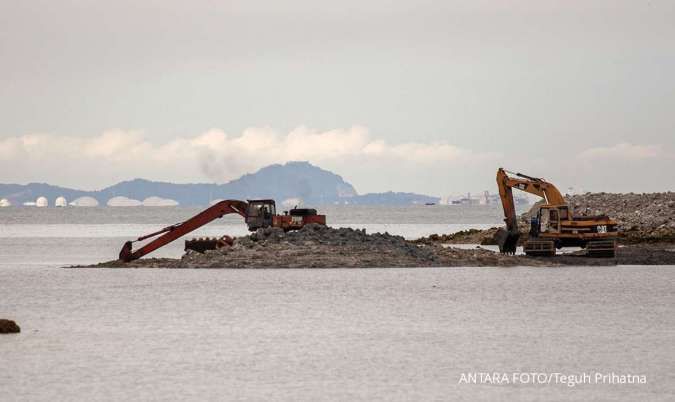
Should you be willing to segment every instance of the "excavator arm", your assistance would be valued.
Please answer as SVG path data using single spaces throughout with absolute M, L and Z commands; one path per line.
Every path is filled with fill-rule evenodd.
M 237 200 L 225 200 L 217 203 L 189 219 L 181 223 L 166 227 L 156 232 L 142 236 L 133 241 L 126 241 L 119 254 L 119 259 L 123 261 L 128 262 L 142 257 L 157 249 L 206 224 L 227 214 L 235 213 L 247 218 L 247 213 L 248 203 Z M 134 242 L 142 241 L 159 235 L 161 235 L 133 252 L 132 248 Z
M 547 204 L 554 205 L 561 205 L 566 203 L 562 195 L 554 185 L 540 178 L 535 178 L 519 173 L 513 173 L 516 177 L 510 177 L 505 169 L 499 167 L 496 178 L 504 213 L 506 226 L 506 230 L 500 229 L 495 236 L 501 252 L 506 253 L 515 253 L 518 241 L 520 235 L 518 230 L 515 206 L 512 189 L 516 188 L 522 191 L 539 196 L 545 200 Z

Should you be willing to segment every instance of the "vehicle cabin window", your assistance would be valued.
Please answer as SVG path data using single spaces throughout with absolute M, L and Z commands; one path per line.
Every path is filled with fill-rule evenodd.
M 569 212 L 567 208 L 561 208 L 560 211 L 560 219 L 563 220 L 568 220 L 569 218 Z
M 554 209 L 550 210 L 550 219 L 551 223 L 554 223 L 558 221 L 558 211 Z
M 257 216 L 261 215 L 262 205 L 256 204 L 255 203 L 251 209 L 250 214 L 252 216 Z
M 549 218 L 550 214 L 546 213 L 545 214 L 545 210 L 541 210 L 540 219 L 540 232 L 547 232 L 549 229 Z
M 556 209 L 551 209 L 550 212 L 549 227 L 549 231 L 554 232 L 556 232 L 558 228 L 558 210 Z

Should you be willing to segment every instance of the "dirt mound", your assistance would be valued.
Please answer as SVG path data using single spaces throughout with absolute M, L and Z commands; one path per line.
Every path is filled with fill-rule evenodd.
M 346 228 L 332 228 L 322 225 L 310 224 L 297 231 L 287 232 L 277 228 L 260 229 L 251 235 L 236 238 L 232 246 L 201 253 L 189 252 L 180 260 L 179 267 L 219 267 L 242 268 L 315 268 L 340 267 L 405 267 L 438 265 L 438 258 L 432 249 L 421 247 L 406 241 L 403 237 L 384 233 L 366 234 L 365 230 Z

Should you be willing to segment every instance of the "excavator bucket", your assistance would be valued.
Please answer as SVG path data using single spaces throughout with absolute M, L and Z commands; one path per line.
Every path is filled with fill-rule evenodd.
M 511 232 L 503 228 L 499 228 L 494 237 L 499 247 L 500 252 L 506 254 L 515 254 L 520 234 L 519 232 Z
M 128 262 L 134 259 L 132 255 L 132 242 L 130 241 L 126 241 L 128 242 L 125 242 L 119 254 L 119 259 L 125 262 Z

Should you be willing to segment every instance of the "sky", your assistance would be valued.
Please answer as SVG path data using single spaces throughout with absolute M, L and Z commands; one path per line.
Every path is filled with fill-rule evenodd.
M 496 1 L 266 1 L 16 1 L 0 0 L 0 183 L 42 182 L 93 190 L 136 177 L 175 182 L 225 182 L 272 163 L 303 159 L 339 174 L 360 192 L 410 191 L 439 196 L 496 189 L 495 172 L 500 166 L 550 180 L 564 191 L 642 192 L 675 190 L 675 1 L 552 1 L 542 0 Z

